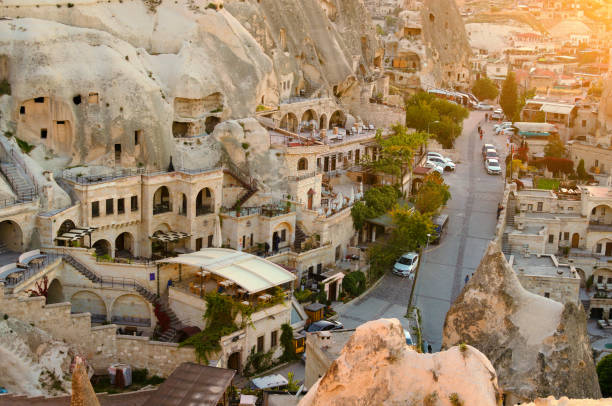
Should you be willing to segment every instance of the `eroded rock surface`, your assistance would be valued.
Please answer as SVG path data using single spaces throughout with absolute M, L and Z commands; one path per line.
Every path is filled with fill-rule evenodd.
M 571 302 L 565 305 L 529 292 L 522 287 L 513 271 L 496 245 L 492 243 L 482 260 L 478 269 L 449 310 L 445 321 L 443 337 L 443 348 L 449 348 L 460 343 L 466 343 L 482 351 L 491 361 L 498 375 L 500 386 L 506 394 L 516 401 L 524 401 L 551 395 L 575 398 L 600 398 L 601 396 L 586 330 L 586 320 L 584 311 Z
M 326 374 L 312 387 L 298 406 L 397 405 L 436 405 L 445 406 L 453 404 L 450 399 L 455 397 L 465 405 L 495 405 L 499 395 L 496 374 L 491 364 L 483 354 L 470 346 L 454 347 L 446 351 L 433 354 L 420 354 L 406 345 L 402 327 L 397 319 L 383 319 L 369 322 L 359 327 L 343 349 L 339 358 L 333 362 Z
M 69 392 L 71 387 L 69 376 L 69 369 L 73 354 L 72 350 L 68 344 L 55 340 L 43 330 L 14 318 L 0 320 L 0 360 L 1 364 L 0 385 L 13 394 L 42 395 L 56 395 Z

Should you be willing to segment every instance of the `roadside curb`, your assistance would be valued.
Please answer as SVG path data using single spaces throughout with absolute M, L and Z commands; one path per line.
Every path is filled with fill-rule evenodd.
M 360 295 L 359 296 L 354 298 L 350 301 L 339 306 L 335 308 L 333 309 L 335 310 L 339 318 L 340 316 L 341 311 L 342 312 L 362 298 L 367 295 L 381 283 L 385 276 L 384 274 L 383 276 L 378 279 L 373 285 Z

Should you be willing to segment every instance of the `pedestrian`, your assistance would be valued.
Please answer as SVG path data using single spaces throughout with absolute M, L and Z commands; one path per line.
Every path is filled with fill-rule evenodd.
M 488 122 L 488 113 L 485 113 L 485 122 Z
M 482 129 L 480 125 L 478 127 L 478 132 L 481 133 L 482 133 Z
M 429 344 L 428 343 L 427 349 L 428 353 L 432 353 L 432 346 Z
M 499 219 L 501 211 L 503 210 L 503 207 L 500 202 L 498 205 L 497 212 L 497 219 Z
M 466 275 L 465 278 L 465 284 L 467 284 L 469 280 L 469 275 Z

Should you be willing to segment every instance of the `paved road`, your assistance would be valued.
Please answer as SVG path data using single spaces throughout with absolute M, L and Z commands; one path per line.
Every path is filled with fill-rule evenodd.
M 442 329 L 446 312 L 463 287 L 465 276 L 474 272 L 488 243 L 493 238 L 496 219 L 496 210 L 503 193 L 503 182 L 501 177 L 487 175 L 483 167 L 481 156 L 481 147 L 484 142 L 496 144 L 500 152 L 506 150 L 505 138 L 492 135 L 492 124 L 483 124 L 486 135 L 481 142 L 475 129 L 484 117 L 484 112 L 473 112 L 464 123 L 464 134 L 456 140 L 458 163 L 455 173 L 444 174 L 446 181 L 450 186 L 452 198 L 444 212 L 450 215 L 447 231 L 440 245 L 431 247 L 424 255 L 415 292 L 415 303 L 421 310 L 424 337 L 436 351 L 441 347 Z M 340 320 L 348 328 L 353 328 L 367 321 L 379 318 L 398 318 L 405 327 L 409 326 L 404 316 L 410 292 L 410 281 L 406 278 L 401 278 L 388 273 L 374 290 L 357 302 L 347 306 L 340 311 Z

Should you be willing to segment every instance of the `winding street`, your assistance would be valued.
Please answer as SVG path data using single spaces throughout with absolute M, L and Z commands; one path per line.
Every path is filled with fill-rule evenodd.
M 483 142 L 479 139 L 476 129 L 486 113 L 475 111 L 465 120 L 463 134 L 456 141 L 457 168 L 454 173 L 444 174 L 445 180 L 449 185 L 452 197 L 443 212 L 449 215 L 449 222 L 441 243 L 436 246 L 430 246 L 423 256 L 413 302 L 421 310 L 423 337 L 436 351 L 440 349 L 445 316 L 451 304 L 458 295 L 464 285 L 466 275 L 471 275 L 477 267 L 489 241 L 493 238 L 496 220 L 496 210 L 503 193 L 503 177 L 488 175 L 484 169 L 481 157 L 481 147 L 484 142 L 495 144 L 503 158 L 506 150 L 505 137 L 493 135 L 493 123 L 482 124 L 485 134 Z M 380 283 L 365 296 L 339 310 L 339 320 L 348 328 L 354 328 L 365 322 L 380 318 L 398 318 L 404 326 L 408 328 L 408 321 L 404 318 L 411 288 L 411 281 L 407 278 L 398 277 L 388 272 Z

